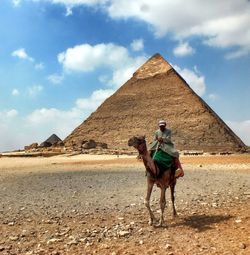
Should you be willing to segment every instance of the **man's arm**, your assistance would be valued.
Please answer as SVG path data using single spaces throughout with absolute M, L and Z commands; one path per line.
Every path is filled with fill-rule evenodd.
M 171 134 L 172 134 L 171 130 L 167 130 L 167 132 L 166 132 L 164 137 L 162 139 L 164 143 L 171 143 L 172 144 L 171 138 Z
M 155 132 L 154 137 L 154 141 L 158 141 L 158 136 L 157 132 Z

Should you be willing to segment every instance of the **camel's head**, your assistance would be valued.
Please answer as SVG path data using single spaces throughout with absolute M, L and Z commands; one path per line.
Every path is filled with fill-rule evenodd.
M 128 141 L 128 146 L 132 146 L 137 149 L 143 145 L 145 146 L 146 144 L 145 136 L 135 136 L 131 137 Z

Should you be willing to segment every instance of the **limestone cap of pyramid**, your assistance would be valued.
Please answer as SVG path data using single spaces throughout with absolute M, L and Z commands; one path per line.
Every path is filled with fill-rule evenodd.
M 165 73 L 172 69 L 173 67 L 158 53 L 157 53 L 154 55 L 139 68 L 133 75 L 134 78 L 139 79 L 143 79 L 154 76 L 158 74 Z

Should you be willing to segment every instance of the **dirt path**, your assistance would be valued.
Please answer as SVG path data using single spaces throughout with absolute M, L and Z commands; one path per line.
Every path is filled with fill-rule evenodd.
M 196 161 L 189 165 L 185 163 L 186 176 L 178 182 L 176 190 L 176 204 L 179 215 L 178 219 L 172 219 L 170 205 L 166 210 L 165 216 L 167 227 L 161 228 L 147 226 L 148 215 L 143 203 L 145 192 L 145 185 L 144 168 L 140 163 L 120 164 L 111 164 L 103 162 L 94 164 L 81 164 L 78 159 L 73 162 L 65 164 L 58 161 L 45 164 L 35 164 L 30 167 L 26 165 L 2 168 L 0 174 L 0 254 L 71 254 L 166 254 L 250 254 L 250 226 L 249 215 L 250 207 L 249 203 L 250 195 L 250 168 L 248 162 L 239 164 L 239 161 L 230 161 L 229 165 L 211 164 L 204 161 Z M 152 198 L 152 207 L 157 217 L 159 217 L 158 206 L 159 189 L 155 188 Z

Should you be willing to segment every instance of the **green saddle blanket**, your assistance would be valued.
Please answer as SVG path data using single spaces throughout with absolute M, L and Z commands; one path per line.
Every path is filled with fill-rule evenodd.
M 152 151 L 151 157 L 157 162 L 158 166 L 159 165 L 166 170 L 169 169 L 170 169 L 174 162 L 174 158 L 170 155 L 163 151 L 164 150 L 159 149 L 157 152 L 156 150 Z

